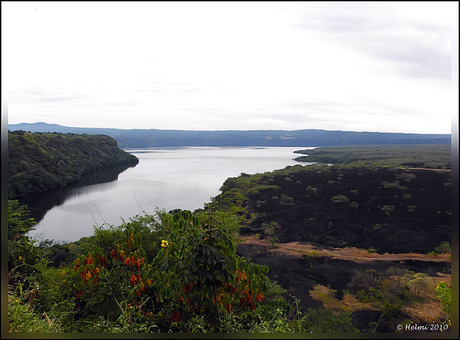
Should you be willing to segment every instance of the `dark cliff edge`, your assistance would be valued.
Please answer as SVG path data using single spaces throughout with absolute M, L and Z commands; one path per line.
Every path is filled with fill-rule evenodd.
M 99 170 L 119 165 L 134 166 L 140 161 L 133 155 L 119 148 L 116 140 L 109 136 L 103 135 L 86 135 L 54 133 L 34 133 L 22 131 L 8 131 L 8 199 L 16 199 L 25 195 L 46 191 L 77 182 L 85 176 Z

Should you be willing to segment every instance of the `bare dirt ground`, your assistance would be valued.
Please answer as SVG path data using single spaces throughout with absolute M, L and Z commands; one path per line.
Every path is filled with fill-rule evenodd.
M 408 168 L 399 168 L 397 169 L 410 170 L 425 170 L 436 171 L 447 172 L 451 172 L 451 169 L 445 169 L 429 168 L 415 168 L 412 167 Z
M 336 248 L 330 247 L 325 248 L 314 246 L 313 244 L 305 242 L 298 242 L 276 243 L 275 247 L 271 247 L 271 243 L 267 240 L 262 240 L 254 235 L 247 236 L 239 236 L 242 243 L 254 245 L 263 247 L 273 252 L 287 255 L 303 257 L 304 255 L 312 257 L 331 257 L 331 258 L 347 260 L 359 263 L 374 261 L 404 261 L 411 260 L 435 262 L 450 262 L 450 256 L 447 254 L 430 255 L 424 254 L 411 253 L 401 254 L 382 254 L 372 253 L 364 249 L 359 249 L 355 247 Z
M 435 290 L 436 284 L 442 281 L 452 284 L 450 270 L 445 271 L 450 267 L 450 255 L 444 254 L 432 255 L 417 253 L 378 254 L 354 247 L 338 248 L 321 246 L 306 242 L 295 242 L 275 243 L 273 248 L 269 240 L 259 239 L 257 235 L 239 236 L 240 243 L 239 247 L 254 263 L 268 265 L 270 269 L 268 275 L 289 292 L 286 298 L 294 296 L 300 299 L 302 309 L 323 307 L 339 311 L 349 311 L 353 313 L 352 317 L 357 327 L 363 330 L 368 330 L 370 322 L 378 322 L 384 308 L 380 302 L 362 302 L 346 291 L 347 285 L 355 272 L 364 271 L 368 269 L 374 269 L 380 272 L 385 272 L 388 268 L 396 267 L 417 272 L 425 272 L 432 284 L 423 292 L 424 300 L 419 302 L 415 301 L 404 305 L 401 310 L 407 318 L 420 322 L 430 323 L 434 320 L 440 320 L 445 317 L 441 305 L 436 297 Z M 378 332 L 395 332 L 392 324 L 382 323 L 379 327 Z

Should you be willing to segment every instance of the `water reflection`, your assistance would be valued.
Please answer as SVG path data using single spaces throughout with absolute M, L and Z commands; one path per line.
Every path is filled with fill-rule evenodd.
M 31 194 L 32 195 L 25 196 L 19 199 L 20 204 L 27 204 L 30 211 L 30 216 L 34 218 L 38 222 L 42 220 L 47 211 L 55 207 L 61 206 L 65 201 L 73 197 L 80 195 L 80 192 L 76 188 L 87 186 L 99 183 L 104 183 L 116 181 L 121 173 L 133 166 L 129 165 L 118 165 L 99 170 L 97 170 L 89 174 L 87 174 L 80 180 L 74 183 L 44 192 Z

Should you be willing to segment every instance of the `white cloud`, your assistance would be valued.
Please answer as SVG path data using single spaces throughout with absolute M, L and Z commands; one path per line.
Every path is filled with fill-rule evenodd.
M 42 121 L 74 126 L 179 129 L 292 129 L 313 128 L 408 132 L 449 133 L 453 102 L 450 76 L 451 22 L 456 6 L 446 3 L 411 3 L 233 2 L 171 2 L 94 2 L 34 2 L 14 3 L 2 3 L 2 37 L 3 81 L 9 91 L 9 123 Z

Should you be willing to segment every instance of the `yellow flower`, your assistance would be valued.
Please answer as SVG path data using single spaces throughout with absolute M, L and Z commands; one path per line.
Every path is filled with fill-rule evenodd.
M 168 242 L 167 240 L 162 240 L 161 247 L 167 247 L 169 243 Z
M 19 256 L 19 261 L 22 261 L 23 257 L 22 259 L 22 256 Z

